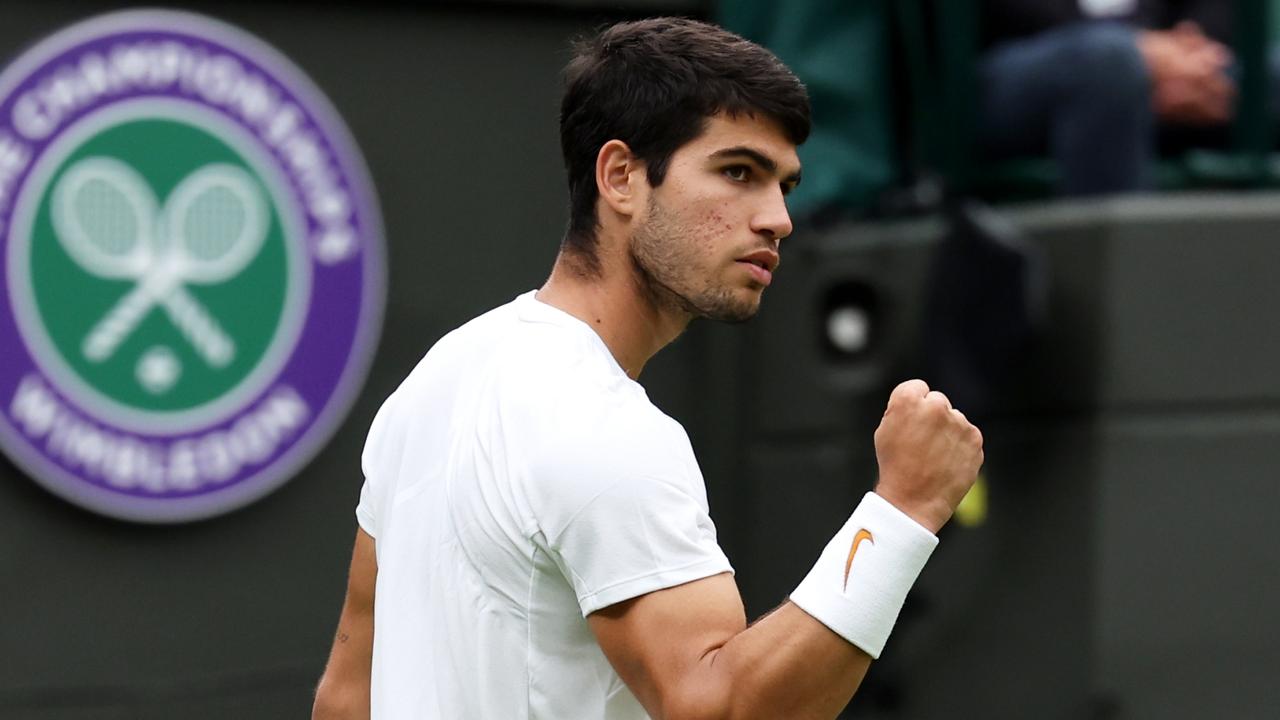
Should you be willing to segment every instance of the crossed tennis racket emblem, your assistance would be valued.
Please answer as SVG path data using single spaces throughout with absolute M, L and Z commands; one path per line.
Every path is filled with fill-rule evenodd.
M 235 357 L 236 345 L 209 310 L 186 290 L 188 284 L 213 285 L 222 283 L 238 275 L 261 250 L 268 226 L 268 209 L 254 179 L 240 167 L 216 163 L 203 166 L 181 180 L 161 206 L 146 180 L 128 164 L 104 156 L 83 159 L 67 170 L 52 192 L 52 218 L 57 238 L 73 260 L 87 272 L 99 278 L 132 280 L 135 284 L 91 329 L 80 346 L 85 357 L 94 362 L 106 361 L 135 330 L 148 312 L 158 305 L 203 360 L 215 367 L 225 367 Z

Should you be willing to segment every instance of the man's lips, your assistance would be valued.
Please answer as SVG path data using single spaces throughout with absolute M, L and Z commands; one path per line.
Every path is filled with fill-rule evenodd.
M 775 251 L 763 249 L 755 251 L 737 259 L 737 262 L 744 264 L 759 283 L 766 286 L 770 284 L 774 272 L 779 264 L 780 260 L 779 256 Z
M 771 273 L 775 272 L 780 262 L 780 258 L 777 252 L 769 249 L 761 249 L 752 252 L 742 257 L 738 258 L 738 262 L 748 262 L 759 266 Z

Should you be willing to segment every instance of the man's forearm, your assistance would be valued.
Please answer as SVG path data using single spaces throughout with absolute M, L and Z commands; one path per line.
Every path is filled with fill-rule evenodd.
M 370 699 L 373 634 L 374 595 L 377 571 L 375 541 L 361 529 L 356 534 L 348 580 L 347 594 L 334 637 L 329 659 L 317 689 L 312 715 L 313 720 L 367 720 L 370 716 Z
M 681 690 L 682 704 L 667 718 L 751 718 L 774 717 L 801 718 L 833 718 L 845 707 L 858 688 L 871 662 L 870 656 L 835 633 L 792 603 L 788 602 L 702 658 L 695 673 L 690 674 L 691 687 Z

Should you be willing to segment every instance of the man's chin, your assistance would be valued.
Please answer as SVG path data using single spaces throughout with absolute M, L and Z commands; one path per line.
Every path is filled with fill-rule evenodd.
M 744 303 L 724 304 L 699 313 L 703 317 L 708 319 L 731 324 L 743 323 L 751 319 L 758 313 L 760 306 L 760 301 L 758 297 L 755 301 Z

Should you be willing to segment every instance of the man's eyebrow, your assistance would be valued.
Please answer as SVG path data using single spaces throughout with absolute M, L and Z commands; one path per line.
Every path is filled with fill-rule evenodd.
M 750 159 L 768 173 L 776 173 L 778 168 L 777 162 L 763 153 L 750 147 L 744 146 L 737 146 L 718 150 L 711 154 L 711 159 L 716 160 L 738 157 L 745 157 Z M 801 171 L 796 172 L 782 179 L 783 183 L 799 184 Z

